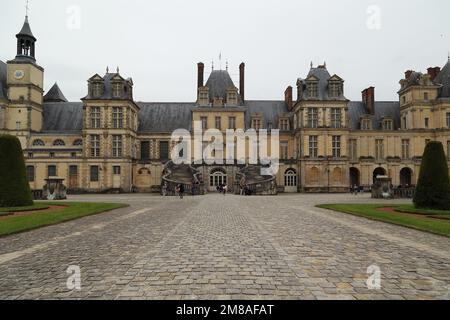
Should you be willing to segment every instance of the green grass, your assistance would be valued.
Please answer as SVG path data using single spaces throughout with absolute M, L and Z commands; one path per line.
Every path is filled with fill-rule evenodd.
M 16 212 L 29 211 L 45 209 L 49 208 L 49 204 L 39 203 L 35 202 L 34 205 L 30 206 L 18 207 L 0 207 L 0 214 L 3 213 L 11 213 Z
M 125 204 L 103 203 L 86 203 L 64 202 L 39 202 L 35 204 L 48 206 L 52 205 L 65 206 L 64 208 L 53 210 L 43 210 L 29 215 L 19 216 L 14 216 L 1 220 L 0 221 L 0 236 L 3 236 L 26 231 L 38 228 L 72 220 L 87 216 L 101 213 L 107 211 L 128 206 Z
M 405 210 L 416 209 L 412 206 L 404 205 L 396 205 L 388 204 L 384 205 L 376 204 L 327 204 L 323 205 L 319 205 L 318 207 L 346 213 L 371 219 L 403 226 L 450 237 L 450 220 L 445 220 L 435 219 L 432 217 L 448 217 L 449 211 L 429 210 L 414 211 L 414 213 L 404 213 L 400 212 L 396 213 L 379 211 L 378 208 L 393 208 L 396 210 Z

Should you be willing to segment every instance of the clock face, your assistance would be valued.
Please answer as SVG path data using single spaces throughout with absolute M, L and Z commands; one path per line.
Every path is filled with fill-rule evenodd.
M 14 75 L 15 79 L 19 79 L 18 80 L 23 78 L 25 74 L 24 71 L 20 70 L 16 70 L 14 73 Z

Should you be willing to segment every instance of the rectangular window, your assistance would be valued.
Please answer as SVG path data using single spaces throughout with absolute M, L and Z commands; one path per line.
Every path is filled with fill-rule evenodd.
M 115 83 L 112 85 L 113 97 L 120 97 L 122 94 L 122 84 L 120 83 Z
M 447 127 L 450 127 L 450 112 L 448 113 L 446 113 L 446 123 Z
M 159 142 L 160 158 L 161 160 L 165 160 L 169 159 L 169 142 L 167 141 L 161 141 Z
M 317 128 L 318 126 L 318 109 L 314 108 L 308 108 L 307 114 L 308 120 L 308 127 L 311 128 Z
M 21 123 L 22 122 L 18 121 L 16 123 L 16 130 L 21 130 Z
M 90 116 L 91 128 L 100 128 L 100 118 L 101 114 L 100 111 L 100 107 L 91 107 Z
M 281 159 L 288 159 L 288 143 L 287 141 L 283 141 L 281 142 L 280 143 L 280 155 Z
M 74 165 L 70 165 L 72 166 L 69 166 L 69 175 L 72 176 L 76 176 L 78 173 L 78 166 Z
M 99 167 L 97 166 L 90 166 L 90 181 L 93 182 L 98 182 L 99 180 Z
M 425 92 L 424 95 L 424 100 L 427 101 L 429 100 L 429 96 L 428 92 Z
M 349 142 L 349 157 L 351 161 L 357 161 L 358 159 L 357 144 L 357 140 L 355 139 L 350 139 Z
M 50 158 L 54 158 L 55 157 L 55 153 L 54 152 L 50 152 L 49 155 Z
M 383 123 L 383 129 L 386 130 L 393 130 L 393 121 L 391 120 L 384 120 Z
M 215 128 L 219 130 L 221 130 L 221 117 L 215 117 Z
M 318 136 L 309 136 L 309 156 L 312 158 L 317 158 L 318 156 Z
M 375 156 L 376 160 L 379 160 L 384 159 L 384 141 L 381 139 L 376 139 L 375 142 Z
M 120 175 L 121 173 L 121 166 L 113 166 L 113 174 L 116 175 Z
M 402 159 L 409 159 L 410 157 L 410 140 L 408 139 L 403 139 L 402 142 Z
M 362 119 L 361 122 L 361 130 L 371 130 L 371 120 L 369 119 Z
M 309 97 L 312 98 L 317 98 L 318 96 L 318 83 L 316 82 L 312 82 L 308 84 Z
M 200 119 L 201 121 L 203 131 L 204 130 L 208 129 L 207 119 L 208 121 L 207 117 L 201 117 Z
M 261 119 L 259 118 L 253 118 L 252 123 L 252 128 L 256 130 L 262 129 L 261 128 Z
M 57 170 L 55 165 L 49 165 L 47 168 L 47 177 L 53 177 L 57 176 Z
M 141 144 L 141 160 L 149 160 L 150 158 L 150 142 L 148 141 L 142 141 Z
M 281 119 L 280 122 L 280 130 L 283 131 L 289 131 L 289 119 Z
M 90 156 L 93 157 L 100 157 L 100 135 L 90 135 Z
M 123 108 L 121 107 L 113 107 L 112 119 L 113 121 L 113 128 L 114 128 L 118 129 L 123 128 Z
M 425 118 L 424 121 L 425 119 L 425 128 L 429 128 L 429 118 Z
M 335 158 L 340 158 L 341 156 L 341 136 L 333 136 L 332 139 L 332 156 Z
M 121 157 L 122 155 L 122 136 L 120 135 L 113 135 L 112 140 L 113 138 L 112 149 L 113 147 L 112 153 L 113 157 Z
M 229 124 L 228 128 L 231 129 L 235 130 L 236 128 L 236 117 L 229 117 Z
M 342 112 L 340 108 L 332 108 L 331 111 L 331 127 L 334 128 L 341 128 L 342 120 Z
M 34 166 L 28 166 L 26 167 L 27 181 L 30 182 L 34 182 L 35 180 L 35 170 Z

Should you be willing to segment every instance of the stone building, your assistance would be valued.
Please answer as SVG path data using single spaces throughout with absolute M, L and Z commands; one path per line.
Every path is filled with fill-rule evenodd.
M 118 70 L 101 75 L 95 74 L 87 81 L 86 96 L 77 102 L 68 102 L 57 83 L 44 93 L 44 70 L 36 61 L 36 41 L 27 19 L 17 36 L 17 56 L 6 63 L 0 61 L 0 133 L 16 135 L 21 141 L 27 166 L 27 175 L 32 189 L 42 189 L 46 177 L 62 177 L 70 191 L 104 192 L 114 190 L 147 192 L 160 190 L 174 143 L 170 137 L 174 130 L 181 128 L 193 131 L 195 121 L 199 121 L 204 129 L 213 128 L 223 131 L 227 129 L 280 129 L 280 169 L 274 178 L 279 192 L 347 192 L 352 184 L 369 188 L 377 175 L 388 175 L 396 186 L 414 185 L 417 181 L 423 151 L 427 141 L 436 140 L 443 142 L 450 156 L 450 61 L 442 69 L 438 67 L 428 68 L 426 73 L 408 71 L 400 82 L 399 101 L 376 101 L 373 86 L 362 91 L 362 101 L 350 101 L 346 98 L 343 78 L 329 72 L 326 65 L 312 66 L 307 76 L 296 81 L 297 90 L 295 99 L 292 86 L 286 89 L 283 100 L 276 101 L 248 100 L 245 95 L 245 63 L 239 66 L 239 88 L 234 84 L 227 70 L 213 70 L 205 83 L 203 62 L 197 65 L 198 71 L 197 97 L 195 101 L 182 103 L 135 102 L 133 98 L 133 80 L 123 77 Z M 220 183 L 236 186 L 243 167 L 237 164 L 209 165 L 203 163 L 195 166 L 201 177 L 206 189 L 213 190 Z

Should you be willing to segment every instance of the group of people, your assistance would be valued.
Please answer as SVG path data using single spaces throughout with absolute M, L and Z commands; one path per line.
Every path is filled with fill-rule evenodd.
M 365 187 L 361 186 L 354 185 L 350 187 L 350 190 L 351 194 L 358 195 L 358 193 L 362 193 L 364 192 L 364 188 Z
M 218 192 L 224 194 L 222 195 L 226 195 L 227 189 L 227 185 L 225 184 L 221 184 L 217 186 L 217 190 Z

